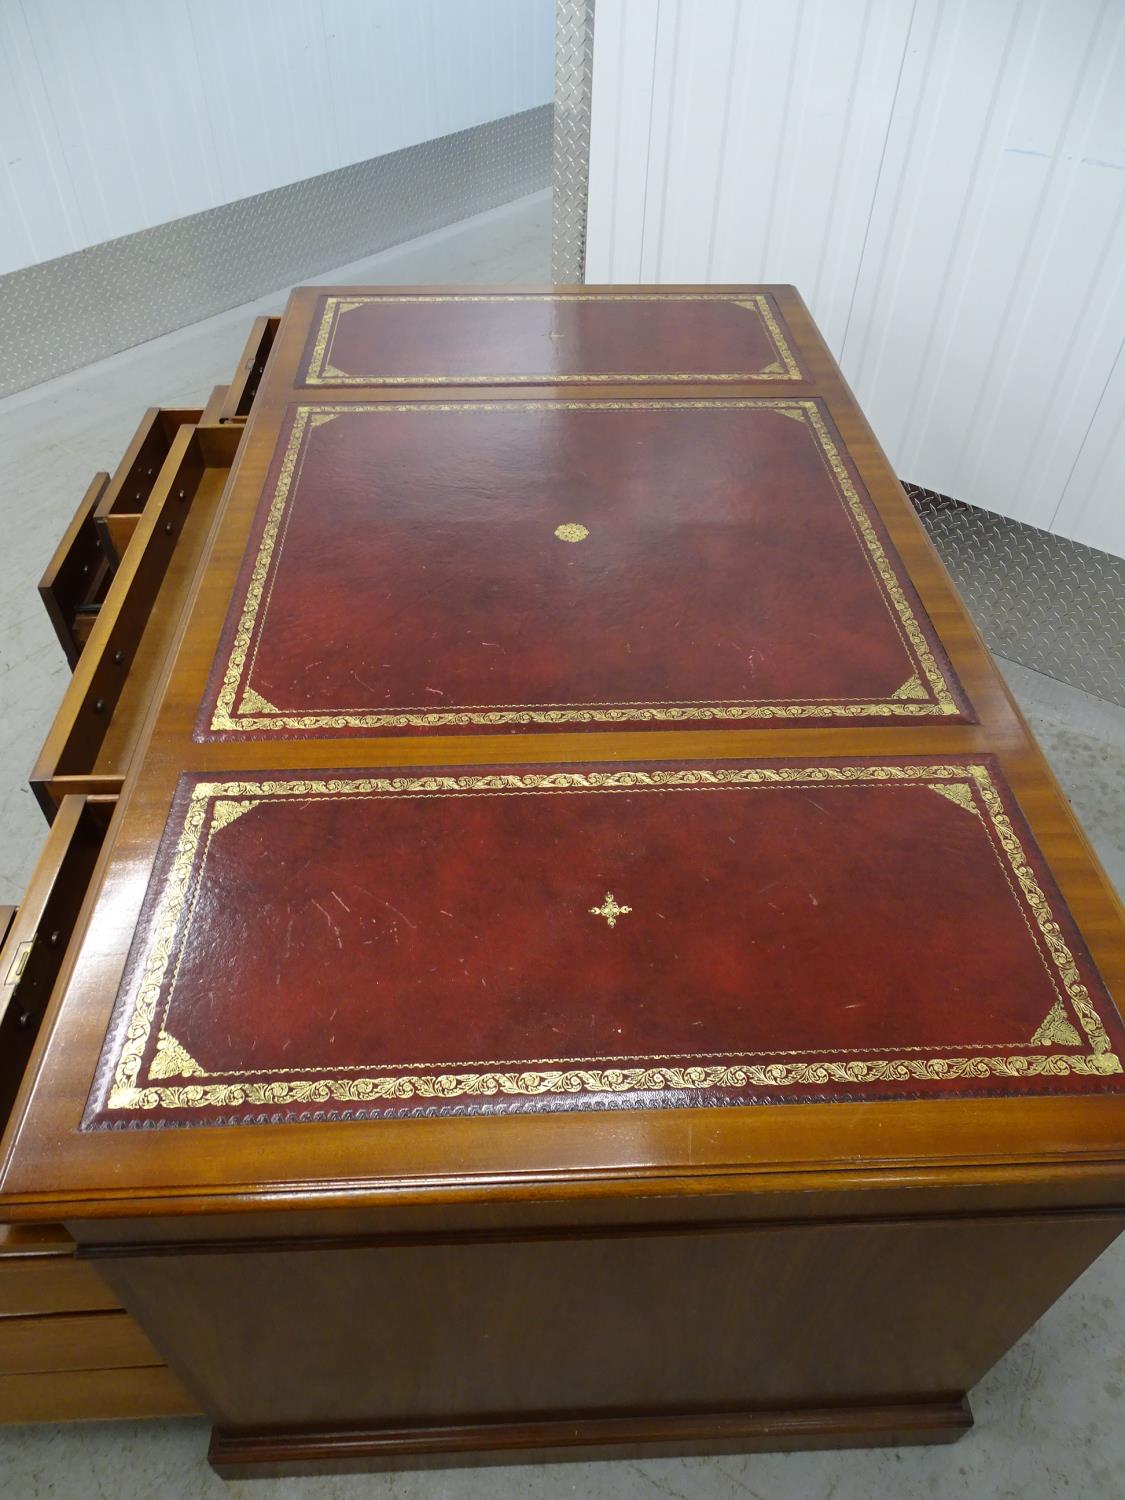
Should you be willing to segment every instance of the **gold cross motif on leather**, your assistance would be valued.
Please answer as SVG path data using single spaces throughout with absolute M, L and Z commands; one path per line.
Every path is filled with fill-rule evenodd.
M 589 908 L 590 914 L 601 916 L 606 920 L 609 927 L 615 927 L 619 916 L 628 914 L 633 910 L 629 905 L 622 906 L 617 903 L 612 892 L 607 892 L 603 905 Z

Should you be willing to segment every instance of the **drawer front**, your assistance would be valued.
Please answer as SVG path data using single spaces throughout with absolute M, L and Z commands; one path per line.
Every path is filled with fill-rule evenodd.
M 89 1264 L 75 1259 L 71 1249 L 71 1253 L 0 1257 L 0 1319 L 62 1313 L 120 1310 L 120 1303 Z
M 0 1375 L 19 1375 L 28 1373 L 74 1370 L 98 1370 L 161 1364 L 160 1357 L 133 1319 L 122 1310 L 39 1316 L 0 1317 Z
M 32 1049 L 45 1008 L 59 970 L 108 827 L 115 800 L 76 796 L 64 800 L 31 878 L 24 901 L 18 909 L 0 951 L 0 1129 L 6 1122 Z
M 30 780 L 49 819 L 67 792 L 117 792 L 126 772 L 194 574 L 241 433 L 238 428 L 203 429 L 184 425 L 180 428 L 126 552 L 116 572 Z
M 199 1407 L 166 1367 L 160 1366 L 0 1375 L 0 1423 L 59 1422 L 77 1420 L 131 1420 L 199 1414 Z
M 61 1224 L 0 1224 L 0 1317 L 103 1310 L 120 1310 L 120 1304 L 92 1266 L 76 1259 L 74 1240 Z
M 8 1256 L 53 1255 L 62 1256 L 74 1254 L 74 1241 L 62 1224 L 47 1224 L 29 1223 L 7 1224 L 0 1223 L 0 1263 Z
M 244 422 L 251 410 L 280 322 L 280 317 L 261 316 L 254 321 L 245 347 L 222 404 L 219 416 L 222 422 Z
M 75 1259 L 73 1239 L 60 1224 L 0 1225 L 0 1424 L 89 1419 L 130 1419 L 196 1414 L 198 1406 L 167 1368 L 90 1264 Z
M 202 414 L 198 408 L 150 408 L 146 412 L 120 463 L 96 503 L 93 515 L 103 545 L 112 561 L 119 561 L 158 480 L 180 428 L 197 424 Z
M 39 583 L 39 592 L 70 666 L 74 667 L 108 587 L 112 570 L 94 519 L 94 512 L 109 483 L 109 473 L 98 472 L 91 482 Z

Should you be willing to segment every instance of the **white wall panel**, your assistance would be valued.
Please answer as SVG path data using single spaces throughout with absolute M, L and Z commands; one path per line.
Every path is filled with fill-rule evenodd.
M 637 282 L 641 279 L 640 266 L 645 227 L 645 202 L 651 141 L 650 128 L 655 72 L 655 50 L 659 10 L 656 5 L 628 6 L 617 0 L 603 0 L 596 13 L 591 102 L 591 145 L 589 162 L 585 280 L 591 283 Z
M 903 0 L 826 0 L 780 5 L 741 0 L 643 0 L 598 0 L 595 42 L 586 279 L 590 280 L 731 281 L 758 279 L 796 281 L 830 339 L 842 342 L 911 15 Z
M 1051 530 L 1125 558 L 1125 351 L 1124 347 L 1119 355 L 1065 488 Z
M 359 158 L 346 153 L 347 142 L 336 135 L 332 114 L 336 95 L 327 57 L 326 26 L 318 6 L 248 0 L 188 0 L 183 7 L 189 19 L 195 56 L 201 60 L 198 77 L 202 114 L 207 121 L 216 180 L 216 203 L 223 203 L 318 174 Z M 365 46 L 366 38 L 356 35 L 357 50 Z
M 112 0 L 96 6 L 77 0 L 22 4 L 33 53 L 34 74 L 41 84 L 43 112 L 54 124 L 61 161 L 76 197 L 80 245 L 96 243 L 124 232 L 118 225 L 154 223 L 180 216 L 209 188 L 199 122 L 185 95 L 195 82 L 190 32 L 182 6 L 147 5 L 144 0 Z M 150 60 L 158 47 L 163 57 L 161 76 L 155 76 Z M 65 244 L 56 254 L 75 247 Z
M 56 256 L 75 243 L 81 231 L 78 205 L 55 124 L 48 108 L 37 63 L 21 6 L 0 2 L 0 271 Z
M 929 2 L 918 7 L 856 295 L 842 363 L 901 472 L 935 488 L 1040 526 L 1049 526 L 1125 331 L 1125 308 L 1109 294 L 1125 253 L 1121 216 L 1125 187 L 1120 171 L 1087 163 L 1120 152 L 1125 130 L 1125 7 L 1081 0 L 1031 5 Z
M 1119 533 L 1125 500 L 1102 501 L 1083 486 L 1125 490 L 1120 424 L 1125 382 L 1118 361 L 1125 325 L 1125 0 L 796 0 L 599 0 L 595 41 L 587 274 L 591 281 L 794 281 L 806 298 L 900 472 L 910 479 L 1038 525 L 1060 527 L 1102 546 Z
M 554 0 L 153 0 L 0 0 L 0 273 L 548 102 L 553 96 Z

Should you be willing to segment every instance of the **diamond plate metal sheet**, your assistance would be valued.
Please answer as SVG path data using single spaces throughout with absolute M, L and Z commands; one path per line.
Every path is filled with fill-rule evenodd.
M 595 0 L 556 0 L 556 75 L 553 157 L 553 224 L 552 265 L 553 281 L 558 284 L 582 283 L 584 276 L 591 105 Z
M 25 388 L 337 266 L 342 265 L 547 186 L 551 171 L 552 105 L 548 104 L 159 226 L 0 277 L 0 396 Z
M 903 484 L 990 648 L 998 655 L 1112 703 L 1125 706 L 1125 560 L 916 485 Z

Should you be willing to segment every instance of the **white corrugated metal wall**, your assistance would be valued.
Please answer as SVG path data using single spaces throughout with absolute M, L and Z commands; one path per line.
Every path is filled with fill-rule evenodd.
M 327 171 L 549 102 L 553 96 L 553 0 L 187 0 L 0 0 L 0 274 Z
M 597 0 L 586 275 L 587 281 L 786 281 L 799 285 L 901 475 L 944 492 L 1125 556 L 1125 0 L 632 0 Z

